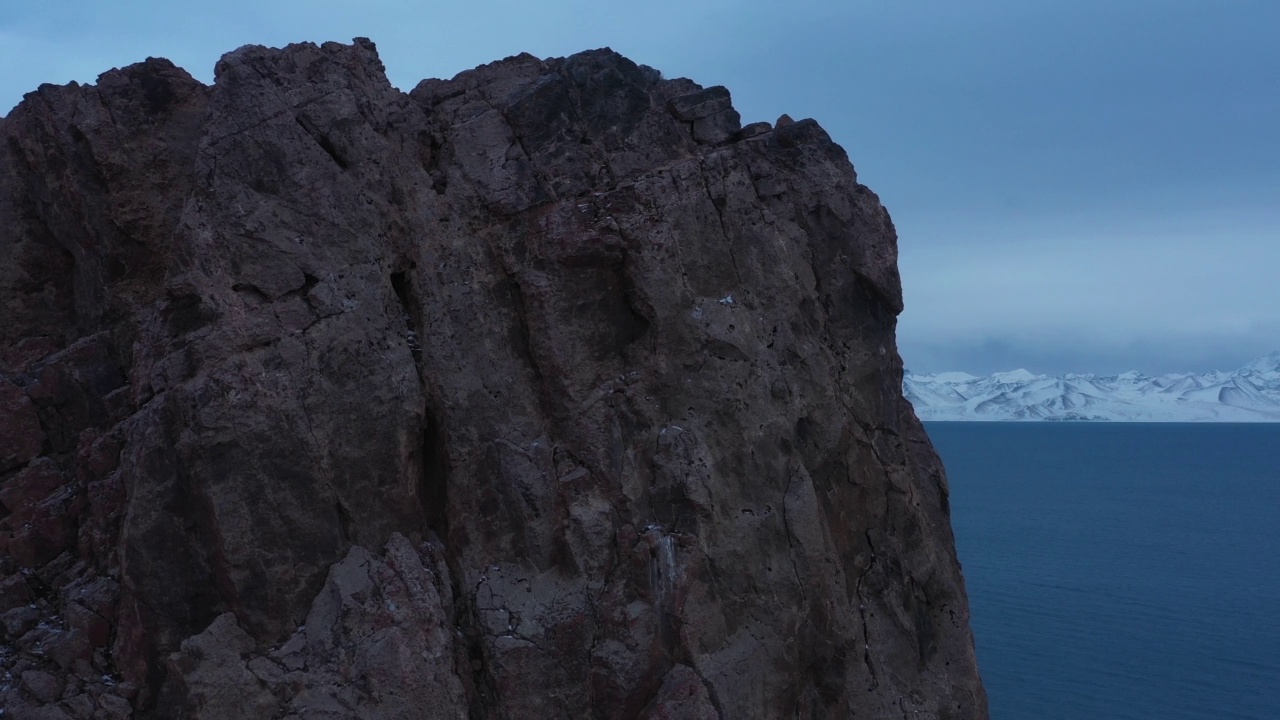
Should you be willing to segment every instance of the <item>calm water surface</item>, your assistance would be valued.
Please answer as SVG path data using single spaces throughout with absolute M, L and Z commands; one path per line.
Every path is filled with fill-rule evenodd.
M 927 423 L 927 429 L 948 470 L 958 550 L 967 581 L 979 660 L 994 720 L 1233 720 L 1280 720 L 1280 425 L 1179 424 Z

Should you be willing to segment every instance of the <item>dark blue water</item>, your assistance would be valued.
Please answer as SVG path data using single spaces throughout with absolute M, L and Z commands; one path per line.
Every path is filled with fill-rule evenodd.
M 1173 424 L 927 423 L 927 429 L 948 470 L 958 550 L 967 582 L 979 660 L 994 720 L 1280 720 L 1280 425 Z

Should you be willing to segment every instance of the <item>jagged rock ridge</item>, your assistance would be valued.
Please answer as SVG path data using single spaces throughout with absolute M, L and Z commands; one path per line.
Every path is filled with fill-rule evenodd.
M 726 90 L 669 79 L 604 49 L 546 61 L 523 54 L 403 93 L 389 85 L 372 43 L 244 47 L 223 57 L 208 88 L 162 59 L 104 73 L 95 86 L 42 86 L 0 123 L 0 349 L 0 470 L 4 699 L 10 717 L 374 718 L 461 717 L 985 717 L 940 463 L 903 395 L 893 328 L 901 303 L 893 225 L 874 194 L 858 182 L 845 154 L 812 120 L 741 126 Z

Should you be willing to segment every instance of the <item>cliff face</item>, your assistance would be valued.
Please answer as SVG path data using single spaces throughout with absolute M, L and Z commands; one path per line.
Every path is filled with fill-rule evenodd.
M 247 47 L 223 57 L 210 88 L 160 59 L 103 74 L 96 86 L 41 87 L 0 123 L 0 610 L 3 614 L 3 701 L 11 717 L 376 718 L 543 717 L 738 718 L 759 717 L 985 717 L 941 466 L 902 392 L 893 326 L 902 306 L 893 225 L 874 193 L 858 183 L 845 153 L 811 120 L 742 126 L 725 90 L 669 79 L 604 49 L 547 61 L 521 55 L 402 93 L 389 85 L 372 43 Z

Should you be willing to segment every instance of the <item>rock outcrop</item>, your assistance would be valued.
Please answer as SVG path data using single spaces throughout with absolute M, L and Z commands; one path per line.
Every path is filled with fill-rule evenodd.
M 42 86 L 0 122 L 0 658 L 5 718 L 837 718 L 974 718 L 986 716 L 940 464 L 902 393 L 894 326 L 902 305 L 893 225 L 874 193 L 858 183 L 845 153 L 813 120 L 742 126 L 726 89 L 670 79 L 605 49 L 553 60 L 517 56 L 401 93 L 388 83 L 372 42 L 242 48 L 222 58 L 211 87 L 158 58 L 103 74 L 95 86 Z

